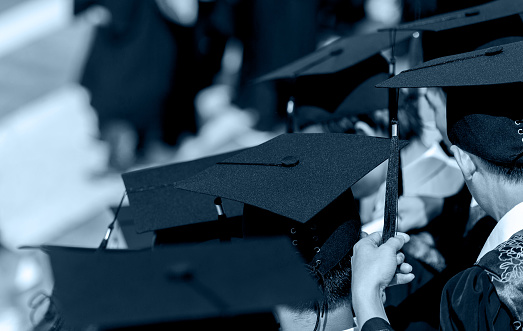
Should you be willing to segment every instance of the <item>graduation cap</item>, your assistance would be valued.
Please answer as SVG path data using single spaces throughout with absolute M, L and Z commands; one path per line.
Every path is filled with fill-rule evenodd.
M 303 76 L 331 74 L 338 72 L 353 66 L 362 61 L 392 46 L 389 33 L 383 32 L 375 32 L 377 33 L 364 34 L 341 38 L 325 46 L 320 48 L 314 52 L 272 72 L 259 78 L 254 82 L 260 82 L 269 80 L 288 79 L 292 79 Z M 409 32 L 401 32 L 396 35 L 396 42 L 400 42 L 406 40 L 413 35 Z
M 442 87 L 447 93 L 447 134 L 451 142 L 464 150 L 497 164 L 511 166 L 523 164 L 523 114 L 518 106 L 521 102 L 521 95 L 523 88 L 523 42 L 516 42 L 432 60 L 413 68 L 377 85 L 377 87 L 397 88 L 402 87 Z
M 218 216 L 214 198 L 209 196 L 177 189 L 174 184 L 175 182 L 189 177 L 220 161 L 232 156 L 240 151 L 236 151 L 203 158 L 191 161 L 150 168 L 126 173 L 122 175 L 135 225 L 136 232 L 140 233 L 184 226 L 177 232 L 181 235 L 175 237 L 182 239 L 192 231 L 184 231 L 188 226 L 195 225 L 191 228 L 203 236 L 212 237 L 215 232 L 210 222 L 217 220 Z M 243 205 L 234 201 L 223 199 L 222 204 L 223 209 L 229 218 L 241 216 Z M 207 222 L 209 226 L 199 225 Z M 174 231 L 170 231 L 173 236 Z
M 203 325 L 226 325 L 233 330 L 250 329 L 243 325 L 234 324 L 239 321 L 245 322 L 244 315 L 258 317 L 264 313 L 270 313 L 277 304 L 295 304 L 301 301 L 314 300 L 319 296 L 318 288 L 304 267 L 302 259 L 292 249 L 286 237 L 261 240 L 247 240 L 227 245 L 214 244 L 206 245 L 179 245 L 141 251 L 119 250 L 98 250 L 50 246 L 41 247 L 50 257 L 55 282 L 51 299 L 51 303 L 66 328 L 106 330 L 121 329 L 150 329 L 185 326 L 189 329 L 199 329 Z M 257 324 L 253 324 L 254 329 L 259 329 Z M 272 329 L 276 330 L 273 319 Z
M 359 35 L 339 39 L 321 48 L 310 54 L 259 78 L 254 82 L 261 82 L 269 80 L 288 80 L 292 85 L 292 95 L 288 107 L 289 123 L 288 132 L 294 132 L 294 108 L 305 105 L 317 107 L 333 113 L 352 90 L 377 71 L 366 72 L 370 66 L 366 66 L 367 70 L 351 70 L 350 68 L 377 55 L 382 51 L 393 46 L 397 42 L 405 41 L 413 35 L 409 32 L 400 32 L 393 36 L 385 32 L 378 32 L 369 34 Z M 371 64 L 376 60 L 370 60 Z
M 491 41 L 499 38 L 513 36 L 523 36 L 523 24 L 521 18 L 518 14 L 523 13 L 523 1 L 499 0 L 489 2 L 484 4 L 407 23 L 385 29 L 423 31 L 422 42 L 424 61 L 474 50 Z
M 285 234 L 292 238 L 303 229 L 310 239 L 302 240 L 297 245 L 308 263 L 317 264 L 320 259 L 319 272 L 324 274 L 340 261 L 350 250 L 359 237 L 359 216 L 355 219 L 352 194 L 349 188 L 361 178 L 388 158 L 390 145 L 390 139 L 356 135 L 327 133 L 308 134 L 304 133 L 282 134 L 267 142 L 226 159 L 190 178 L 176 183 L 177 188 L 243 202 L 246 206 L 244 213 L 249 213 L 250 206 L 278 215 L 289 220 L 281 222 L 280 227 L 269 219 L 261 217 L 261 224 L 253 225 L 244 214 L 244 225 L 255 229 L 248 234 Z M 321 249 L 328 242 L 332 249 Z M 400 148 L 405 146 L 407 142 L 400 142 Z M 340 228 L 342 233 L 335 232 Z M 334 203 L 333 209 L 328 207 Z M 323 210 L 328 217 L 324 217 Z
M 344 71 L 343 76 L 348 74 L 349 80 L 345 80 L 331 76 L 307 76 L 297 83 L 296 99 L 301 100 L 301 105 L 296 108 L 296 126 L 301 129 L 313 124 L 342 119 L 351 115 L 369 113 L 374 111 L 388 108 L 388 91 L 375 88 L 375 85 L 389 77 L 387 62 L 379 53 Z
M 138 234 L 135 230 L 135 223 L 129 206 L 123 206 L 119 208 L 117 207 L 111 207 L 112 212 L 115 214 L 117 222 L 119 226 L 122 231 L 128 249 L 141 249 L 149 247 L 153 244 L 154 238 L 153 233 L 149 232 Z

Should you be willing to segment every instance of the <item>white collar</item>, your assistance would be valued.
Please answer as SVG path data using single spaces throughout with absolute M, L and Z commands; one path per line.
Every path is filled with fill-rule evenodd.
M 477 259 L 478 262 L 485 254 L 494 249 L 500 244 L 508 240 L 514 234 L 518 232 L 523 229 L 523 202 L 521 202 L 504 215 L 499 221 L 490 234 L 485 243 Z

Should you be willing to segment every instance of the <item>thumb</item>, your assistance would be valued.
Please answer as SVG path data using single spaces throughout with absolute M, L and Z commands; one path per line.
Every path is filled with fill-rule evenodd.
M 381 244 L 382 234 L 381 232 L 375 232 L 365 237 L 363 240 L 369 242 L 373 244 L 377 247 Z

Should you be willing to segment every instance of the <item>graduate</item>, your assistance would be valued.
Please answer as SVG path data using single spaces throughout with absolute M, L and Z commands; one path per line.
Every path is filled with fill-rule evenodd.
M 243 239 L 283 235 L 290 239 L 289 244 L 295 247 L 311 276 L 316 282 L 321 293 L 320 298 L 291 305 L 279 305 L 275 310 L 283 331 L 300 330 L 346 330 L 355 328 L 351 300 L 351 254 L 353 246 L 361 237 L 361 223 L 350 187 L 362 177 L 388 158 L 390 150 L 390 139 L 357 135 L 320 133 L 314 134 L 295 133 L 285 134 L 219 162 L 194 176 L 173 184 L 176 188 L 236 201 L 243 202 Z M 391 243 L 387 242 L 384 246 L 396 257 L 395 266 L 400 266 L 398 273 L 407 277 L 391 283 L 403 284 L 413 279 L 411 266 L 403 262 L 405 256 L 397 251 L 407 239 L 393 238 Z M 407 144 L 400 140 L 400 148 Z
M 402 73 L 378 86 L 392 88 L 442 87 L 447 94 L 447 129 L 449 141 L 453 144 L 451 149 L 462 172 L 466 183 L 475 200 L 497 223 L 484 245 L 474 265 L 453 277 L 446 285 L 442 294 L 440 306 L 440 330 L 520 330 L 523 319 L 523 280 L 521 273 L 523 242 L 523 113 L 519 107 L 523 85 L 523 42 L 516 42 L 430 61 Z M 353 293 L 354 306 L 365 307 L 364 313 L 370 321 L 362 330 L 387 330 L 386 316 L 380 302 L 371 295 L 364 296 Z M 370 256 L 374 256 L 379 248 L 371 239 L 366 238 L 354 248 L 353 262 L 368 261 Z M 366 288 L 364 276 L 353 274 L 353 287 Z M 380 256 L 373 262 L 382 265 L 387 256 Z M 372 263 L 366 263 L 367 271 L 372 271 Z M 371 287 L 380 287 L 379 282 L 375 282 Z M 387 281 L 386 272 L 381 274 Z

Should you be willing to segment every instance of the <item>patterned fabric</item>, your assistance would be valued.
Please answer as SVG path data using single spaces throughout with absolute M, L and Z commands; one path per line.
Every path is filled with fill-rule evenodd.
M 485 269 L 500 299 L 508 308 L 516 321 L 513 326 L 520 325 L 523 320 L 523 230 L 512 236 L 509 240 L 504 242 L 488 253 L 476 264 Z

